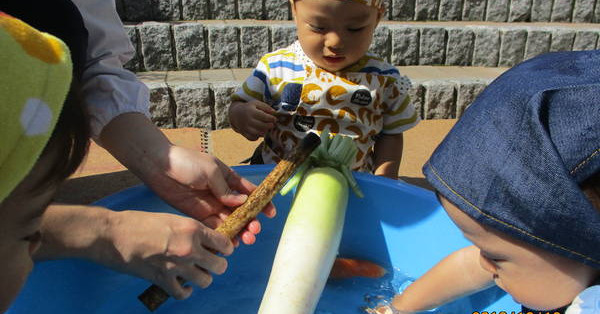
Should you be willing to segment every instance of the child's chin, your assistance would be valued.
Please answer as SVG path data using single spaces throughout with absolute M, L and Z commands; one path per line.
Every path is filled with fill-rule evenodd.
M 330 72 L 337 72 L 343 69 L 345 67 L 341 66 L 331 66 L 325 65 L 320 67 Z

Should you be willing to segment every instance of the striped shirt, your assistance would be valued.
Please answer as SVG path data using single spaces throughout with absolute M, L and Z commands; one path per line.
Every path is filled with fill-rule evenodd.
M 270 105 L 277 111 L 278 121 L 275 127 L 266 134 L 262 155 L 264 162 L 269 163 L 277 162 L 299 142 L 308 132 L 315 131 L 319 133 L 325 129 L 329 129 L 330 133 L 341 133 L 354 139 L 359 151 L 353 165 L 353 170 L 372 171 L 373 150 L 377 134 L 398 134 L 416 125 L 419 121 L 419 117 L 407 94 L 411 86 L 410 80 L 400 74 L 396 68 L 378 57 L 368 54 L 363 57 L 355 64 L 339 72 L 333 73 L 317 67 L 303 52 L 297 41 L 288 47 L 263 55 L 257 66 L 238 91 L 232 95 L 232 101 L 243 101 L 258 100 Z

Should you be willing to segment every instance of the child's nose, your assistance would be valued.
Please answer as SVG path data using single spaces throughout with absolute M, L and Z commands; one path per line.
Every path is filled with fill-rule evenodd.
M 331 31 L 327 33 L 326 37 L 325 46 L 330 49 L 333 50 L 339 50 L 343 48 L 343 39 L 341 35 L 336 32 Z

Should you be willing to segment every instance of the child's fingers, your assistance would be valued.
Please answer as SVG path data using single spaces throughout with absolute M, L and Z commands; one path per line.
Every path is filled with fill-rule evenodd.
M 272 125 L 277 122 L 277 117 L 275 116 L 275 112 L 271 113 L 264 112 L 259 110 L 259 112 L 258 110 L 254 116 L 254 117 L 257 121 L 263 124 L 267 124 Z
M 256 102 L 254 103 L 255 107 L 260 110 L 271 115 L 275 114 L 276 111 L 269 105 L 265 103 L 256 101 L 258 102 Z
M 272 107 L 264 103 L 260 102 L 256 102 L 254 105 L 258 111 L 256 115 L 254 116 L 263 122 L 268 123 L 275 123 L 277 120 L 276 115 L 275 117 L 276 111 Z
M 266 133 L 268 131 L 272 128 L 274 127 L 274 123 L 268 122 L 257 121 L 253 121 L 248 123 L 247 130 L 247 134 L 252 136 L 255 137 L 263 137 Z

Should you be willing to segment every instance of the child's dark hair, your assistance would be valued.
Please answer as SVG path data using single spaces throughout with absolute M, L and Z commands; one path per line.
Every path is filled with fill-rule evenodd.
M 58 152 L 59 158 L 54 158 L 52 168 L 41 182 L 45 184 L 57 184 L 63 181 L 74 173 L 85 157 L 89 143 L 89 130 L 88 123 L 83 110 L 78 91 L 79 84 L 74 82 L 68 95 L 51 137 L 40 157 L 48 156 L 49 152 Z
M 593 175 L 582 183 L 581 187 L 584 192 L 590 201 L 596 208 L 600 215 L 600 172 Z

